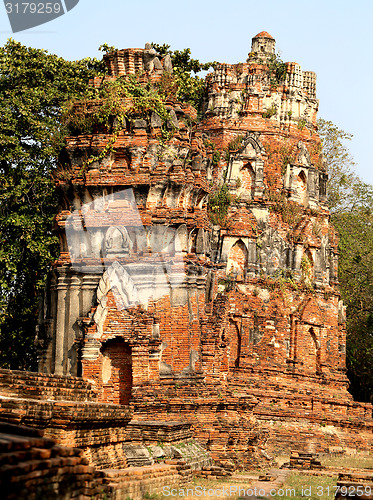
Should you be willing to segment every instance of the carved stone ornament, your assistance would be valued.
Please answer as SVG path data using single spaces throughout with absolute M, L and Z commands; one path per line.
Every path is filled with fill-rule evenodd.
M 107 296 L 109 291 L 112 290 L 115 299 L 117 310 L 122 310 L 137 305 L 139 302 L 137 289 L 130 276 L 123 266 L 117 262 L 114 262 L 103 275 L 99 283 L 97 290 L 97 297 L 98 305 L 93 317 L 94 320 L 97 326 L 98 333 L 98 337 L 101 337 L 103 333 L 103 326 L 108 312 L 107 303 Z

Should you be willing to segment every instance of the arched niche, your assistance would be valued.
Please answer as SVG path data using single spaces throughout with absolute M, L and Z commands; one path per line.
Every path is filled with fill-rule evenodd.
M 303 334 L 299 340 L 298 345 L 298 357 L 302 362 L 303 370 L 313 375 L 319 374 L 321 370 L 321 353 L 319 337 L 319 328 L 305 324 L 301 326 L 302 331 L 303 329 Z
M 256 196 L 261 196 L 264 190 L 263 173 L 264 161 L 263 156 L 266 152 L 254 134 L 248 134 L 242 141 L 240 149 L 236 153 L 232 153 L 231 156 L 228 171 L 228 180 L 233 188 L 237 186 L 238 192 L 242 198 L 250 199 Z
M 180 206 L 183 208 L 187 208 L 192 207 L 192 203 L 191 200 L 194 193 L 194 190 L 193 185 L 185 185 L 183 189 L 180 196 Z
M 183 186 L 174 182 L 169 182 L 164 196 L 165 198 L 166 206 L 170 208 L 174 208 L 178 207 L 179 203 L 179 201 L 183 187 Z
M 96 293 L 98 305 L 94 314 L 93 318 L 97 326 L 97 333 L 95 337 L 100 338 L 103 334 L 104 324 L 108 313 L 107 302 L 108 293 L 112 290 L 116 304 L 116 309 L 121 310 L 126 309 L 139 303 L 138 291 L 131 277 L 123 266 L 117 262 L 113 262 L 109 268 L 104 273 L 99 282 Z
M 298 174 L 296 178 L 296 190 L 297 196 L 299 200 L 302 205 L 306 205 L 307 197 L 307 177 L 304 170 L 302 168 Z
M 302 278 L 305 282 L 306 284 L 310 285 L 312 282 L 314 278 L 314 259 L 312 254 L 310 250 L 307 248 L 304 252 L 302 257 L 301 266 Z
M 208 196 L 205 191 L 201 189 L 198 193 L 195 199 L 195 207 L 201 209 L 202 209 L 204 204 L 206 203 Z
M 241 344 L 242 340 L 241 329 L 236 321 L 230 320 L 229 331 L 230 329 L 230 334 L 229 357 L 229 369 L 231 370 L 235 368 L 239 368 L 241 359 Z
M 187 253 L 188 249 L 188 233 L 186 224 L 182 224 L 177 228 L 176 232 L 175 243 L 175 252 L 178 253 Z
M 128 255 L 132 249 L 133 245 L 131 240 L 125 227 L 123 226 L 111 226 L 107 231 L 105 237 L 104 246 L 106 255 L 110 257 L 119 256 L 123 256 Z
M 321 371 L 321 346 L 319 338 L 320 334 L 319 329 L 314 327 L 310 327 L 309 329 L 309 333 L 312 339 L 314 352 L 315 354 L 315 373 L 320 375 Z
M 196 228 L 195 228 L 189 233 L 188 244 L 188 253 L 196 253 L 196 245 L 198 233 L 198 229 Z
M 233 274 L 237 279 L 244 279 L 245 273 L 247 268 L 248 260 L 248 251 L 246 246 L 240 238 L 230 249 L 228 256 L 227 267 L 227 275 Z
M 154 225 L 148 228 L 149 245 L 152 253 L 165 253 L 173 255 L 175 250 L 175 238 L 176 230 L 173 228 L 157 224 L 159 225 Z
M 247 199 L 251 199 L 254 197 L 255 185 L 255 174 L 251 162 L 244 162 L 240 170 L 238 185 L 237 194 L 243 196 Z
M 167 187 L 167 182 L 165 181 L 163 182 L 158 182 L 150 187 L 147 198 L 146 207 L 150 209 L 151 208 L 162 205 L 163 198 L 165 194 Z

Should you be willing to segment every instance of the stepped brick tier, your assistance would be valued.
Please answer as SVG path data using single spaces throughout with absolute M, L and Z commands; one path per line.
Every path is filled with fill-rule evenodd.
M 308 469 L 306 470 L 315 469 L 319 469 L 323 468 L 320 461 L 318 459 L 314 454 L 310 453 L 294 452 L 294 450 L 291 454 L 289 463 L 284 463 L 280 468 L 301 469 Z
M 185 462 L 178 460 L 169 460 L 165 463 L 142 467 L 129 467 L 125 469 L 111 469 L 99 470 L 88 464 L 87 458 L 83 456 L 83 451 L 78 448 L 63 447 L 56 444 L 54 440 L 43 437 L 43 433 L 29 427 L 12 425 L 0 422 L 0 478 L 2 497 L 10 500 L 24 498 L 32 500 L 37 499 L 49 500 L 77 498 L 81 500 L 96 500 L 132 498 L 134 500 L 139 500 L 162 492 L 164 487 L 172 488 L 185 487 L 192 479 L 191 468 Z
M 100 493 L 103 489 L 103 482 L 95 478 L 95 469 L 87 464 L 87 459 L 83 457 L 83 450 L 58 446 L 53 440 L 42 437 L 42 433 L 31 428 L 9 425 L 0 423 L 0 478 L 2 497 L 10 500 L 22 498 L 37 499 L 77 498 L 81 499 L 104 498 Z
M 38 334 L 40 372 L 83 378 L 93 386 L 98 403 L 129 406 L 135 421 L 187 421 L 193 425 L 194 436 L 221 464 L 247 464 L 268 458 L 265 446 L 272 453 L 294 449 L 305 452 L 321 452 L 333 448 L 370 450 L 372 441 L 372 406 L 354 402 L 349 392 L 345 364 L 345 311 L 338 288 L 338 243 L 326 202 L 327 172 L 317 131 L 316 75 L 291 62 L 282 67 L 275 59 L 275 40 L 265 31 L 255 37 L 246 63 L 217 65 L 206 77 L 207 91 L 199 121 L 193 106 L 170 99 L 165 102 L 168 118 L 164 120 L 153 108 L 132 113 L 119 132 L 98 124 L 92 134 L 74 130 L 61 157 L 63 167 L 57 181 L 62 203 L 55 222 L 62 250 L 50 276 Z M 145 49 L 126 49 L 105 55 L 110 74 L 90 81 L 94 88 L 135 75 L 145 85 L 158 85 L 173 72 L 169 56 L 161 57 L 147 44 Z M 94 116 L 100 101 L 75 104 L 76 114 Z M 131 107 L 131 97 L 122 98 L 123 106 Z
M 373 500 L 373 471 L 368 472 L 340 473 L 339 475 L 335 497 L 336 500 L 345 499 L 350 499 L 358 497 L 364 500 Z

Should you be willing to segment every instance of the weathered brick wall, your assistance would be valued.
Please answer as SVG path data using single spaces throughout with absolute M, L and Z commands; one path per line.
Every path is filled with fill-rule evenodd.
M 256 399 L 244 392 L 225 390 L 220 384 L 210 385 L 202 384 L 197 381 L 190 380 L 189 383 L 185 381 L 175 385 L 170 382 L 160 384 L 154 397 L 154 386 L 142 387 L 138 392 L 138 396 L 131 403 L 137 422 L 149 420 L 149 415 L 156 416 L 158 420 L 179 420 L 192 424 L 193 435 L 209 453 L 215 462 L 223 467 L 244 469 L 252 465 L 262 465 L 271 463 L 271 459 L 265 454 L 266 446 L 267 432 L 261 428 L 251 411 L 257 403 Z
M 122 470 L 111 470 L 101 471 L 107 497 L 114 500 L 121 500 L 124 498 L 131 498 L 134 500 L 141 500 L 149 496 L 163 493 L 163 488 L 167 486 L 168 490 L 174 489 L 185 488 L 192 478 L 192 473 L 190 467 L 181 461 L 170 461 L 164 463 L 141 467 L 132 467 Z

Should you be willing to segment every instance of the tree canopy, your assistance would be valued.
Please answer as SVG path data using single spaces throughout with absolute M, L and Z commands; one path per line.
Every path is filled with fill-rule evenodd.
M 363 182 L 358 176 L 355 171 L 356 164 L 345 143 L 347 141 L 351 140 L 353 136 L 339 128 L 330 121 L 319 119 L 317 123 L 318 125 L 318 132 L 322 140 L 323 146 L 323 156 L 326 163 L 329 177 L 328 188 L 328 205 L 332 214 L 336 214 L 348 212 L 364 208 L 369 210 L 372 205 L 373 195 L 373 186 Z
M 51 174 L 56 167 L 58 154 L 63 141 L 60 118 L 61 106 L 67 99 L 78 95 L 87 87 L 88 79 L 103 70 L 102 63 L 92 58 L 71 62 L 40 49 L 28 48 L 13 40 L 9 40 L 0 50 L 0 237 L 0 365 L 14 369 L 35 368 L 35 356 L 32 347 L 37 319 L 37 296 L 43 285 L 49 266 L 56 253 L 56 242 L 51 232 L 51 223 L 56 210 L 56 200 Z
M 348 376 L 351 382 L 351 392 L 358 401 L 371 401 L 373 394 L 373 236 L 373 186 L 363 182 L 354 171 L 355 163 L 345 143 L 346 140 L 350 140 L 352 136 L 340 129 L 331 122 L 320 119 L 318 122 L 319 130 L 323 145 L 323 154 L 326 161 L 329 177 L 328 201 L 331 212 L 331 220 L 339 234 L 339 279 L 342 298 L 347 308 L 347 360 Z

